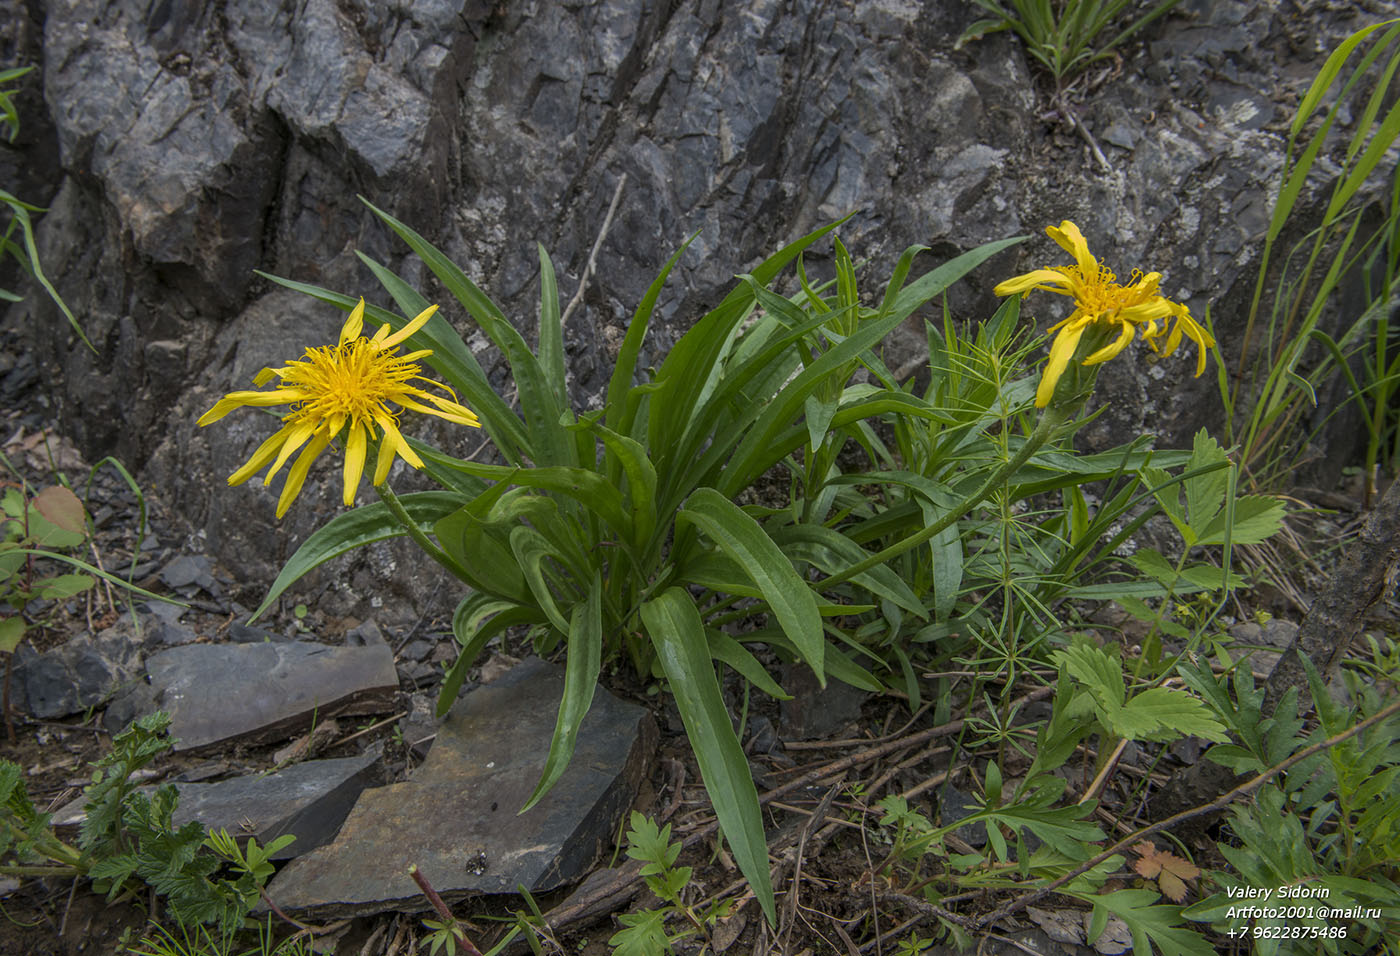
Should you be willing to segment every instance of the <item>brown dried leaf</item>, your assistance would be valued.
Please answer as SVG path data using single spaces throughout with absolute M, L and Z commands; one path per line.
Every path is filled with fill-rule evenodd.
M 55 485 L 45 488 L 34 497 L 33 504 L 36 510 L 46 519 L 61 529 L 77 534 L 85 534 L 86 530 L 84 507 L 81 502 L 72 491 L 64 487 Z
M 1132 848 L 1141 856 L 1134 864 L 1134 869 L 1147 880 L 1155 878 L 1162 893 L 1174 902 L 1180 903 L 1184 900 L 1187 888 L 1184 881 L 1196 878 L 1200 875 L 1199 867 L 1166 851 L 1158 850 L 1153 844 L 1143 841 Z

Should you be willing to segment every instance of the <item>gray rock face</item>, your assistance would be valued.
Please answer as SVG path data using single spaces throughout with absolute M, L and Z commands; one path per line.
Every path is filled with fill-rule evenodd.
M 340 509 L 336 469 L 318 468 L 283 525 L 272 521 L 273 496 L 255 483 L 229 490 L 223 481 L 268 433 L 271 423 L 249 412 L 202 431 L 192 423 L 223 391 L 246 387 L 256 369 L 332 339 L 339 321 L 334 311 L 264 284 L 254 267 L 387 301 L 351 252 L 358 248 L 418 280 L 424 272 L 354 198 L 360 193 L 437 241 L 532 336 L 539 239 L 554 256 L 564 296 L 572 295 L 618 178 L 629 181 L 584 304 L 565 332 L 572 389 L 579 405 L 597 405 L 627 318 L 670 250 L 700 231 L 663 301 L 641 365 L 651 364 L 737 274 L 792 237 L 853 211 L 843 237 L 879 280 L 906 245 L 931 244 L 929 264 L 987 240 L 1027 232 L 1038 238 L 991 264 L 951 296 L 956 315 L 987 316 L 996 280 L 1063 257 L 1040 231 L 1066 217 L 1077 221 L 1110 268 L 1164 271 L 1164 292 L 1212 312 L 1228 355 L 1241 331 L 1291 108 L 1330 49 L 1359 23 L 1319 4 L 1276 18 L 1273 4 L 1190 2 L 1156 25 L 1081 110 L 1086 127 L 1097 131 L 1113 169 L 1101 170 L 1076 136 L 1042 122 L 1024 49 L 1004 33 L 953 51 L 972 10 L 905 0 L 858 4 L 609 0 L 564 4 L 439 0 L 408 3 L 236 0 L 220 5 L 79 0 L 49 6 L 43 32 L 44 93 L 62 163 L 53 168 L 56 195 L 40 227 L 44 264 L 102 352 L 70 347 L 66 324 L 41 295 L 11 310 L 48 364 L 65 422 L 91 460 L 113 451 L 208 538 L 209 551 L 248 582 L 269 580 L 296 542 Z M 1219 414 L 1212 378 L 1190 379 L 1191 357 L 1155 364 L 1122 360 L 1105 365 L 1100 392 L 1110 409 L 1083 436 L 1100 448 L 1151 429 L 1174 446 Z M 356 601 L 378 593 L 410 618 L 435 586 L 435 576 L 412 574 L 406 550 L 380 545 L 337 583 Z M 892 337 L 889 365 L 917 369 L 922 330 L 912 325 Z M 464 451 L 465 437 L 410 421 L 411 432 Z M 466 335 L 471 321 L 430 282 L 422 285 Z M 1033 299 L 1029 312 L 1042 329 L 1054 318 L 1050 304 Z
M 153 655 L 147 662 L 152 710 L 159 709 L 171 714 L 170 735 L 177 739 L 175 750 L 187 750 L 234 739 L 276 740 L 313 721 L 339 716 L 382 713 L 390 709 L 399 685 L 388 646 L 340 647 L 294 642 L 241 644 L 201 644 L 178 647 Z
M 572 762 L 551 791 L 526 814 L 517 815 L 538 781 L 548 752 L 563 683 L 563 670 L 533 658 L 462 699 L 439 729 L 427 759 L 410 781 L 364 792 L 333 843 L 298 858 L 279 873 L 267 890 L 280 907 L 317 915 L 374 913 L 390 909 L 428 908 L 406 870 L 415 863 L 447 902 L 478 894 L 514 892 L 517 884 L 541 893 L 580 879 L 611 841 L 644 776 L 655 744 L 655 727 L 644 708 L 621 702 L 600 688 L 580 731 Z

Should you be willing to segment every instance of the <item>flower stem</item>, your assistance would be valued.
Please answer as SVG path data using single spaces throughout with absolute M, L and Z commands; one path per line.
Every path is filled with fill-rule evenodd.
M 409 536 L 426 554 L 456 577 L 469 585 L 473 585 L 473 581 L 467 571 L 435 542 L 431 540 L 418 524 L 408 513 L 401 501 L 386 482 L 374 486 L 375 490 L 389 511 Z
M 1037 426 L 1015 455 L 998 467 L 976 491 L 932 524 L 910 535 L 857 563 L 819 582 L 817 588 L 822 589 L 843 583 L 930 540 L 967 514 L 1028 461 L 1053 435 L 1070 416 L 1079 403 L 1072 402 L 1064 404 L 1052 404 L 1044 410 Z

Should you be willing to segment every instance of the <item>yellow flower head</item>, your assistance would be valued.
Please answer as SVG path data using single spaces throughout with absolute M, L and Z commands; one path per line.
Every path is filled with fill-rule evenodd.
M 464 406 L 409 384 L 417 380 L 441 389 L 455 399 L 449 387 L 422 377 L 419 360 L 433 353 L 422 349 L 399 357 L 397 347 L 421 328 L 438 309 L 432 305 L 394 334 L 386 324 L 371 338 L 361 337 L 365 304 L 363 298 L 347 317 L 337 345 L 306 349 L 304 360 L 292 360 L 279 369 L 264 368 L 253 380 L 259 387 L 278 377 L 280 386 L 268 391 L 237 391 L 228 394 L 198 420 L 200 427 L 215 422 L 237 407 L 290 405 L 283 427 L 256 450 L 250 460 L 228 478 L 229 485 L 239 485 L 272 461 L 264 480 L 265 486 L 296 450 L 305 446 L 291 468 L 278 501 L 276 516 L 281 519 L 302 488 L 313 460 L 340 434 L 345 433 L 344 504 L 352 506 L 366 460 L 368 440 L 376 436 L 376 425 L 382 433 L 373 484 L 383 484 L 397 454 L 415 468 L 423 468 L 423 463 L 397 430 L 397 414 L 387 403 L 437 416 L 457 424 L 479 426 L 477 416 Z
M 1170 356 L 1185 335 L 1198 345 L 1197 377 L 1205 370 L 1206 350 L 1216 345 L 1212 337 L 1192 319 L 1186 306 L 1158 295 L 1160 273 L 1134 272 L 1128 285 L 1119 285 L 1116 277 L 1090 254 L 1086 241 L 1075 223 L 1064 220 L 1059 227 L 1049 227 L 1046 233 L 1075 258 L 1077 264 L 1035 270 L 1000 283 L 993 292 L 1000 297 L 1041 288 L 1074 298 L 1075 312 L 1048 331 L 1059 332 L 1052 345 L 1047 365 L 1036 395 L 1037 408 L 1048 406 L 1057 384 L 1086 334 L 1094 348 L 1080 363 L 1091 367 L 1114 357 L 1126 347 L 1139 332 L 1158 354 Z M 1164 335 L 1166 345 L 1158 345 Z

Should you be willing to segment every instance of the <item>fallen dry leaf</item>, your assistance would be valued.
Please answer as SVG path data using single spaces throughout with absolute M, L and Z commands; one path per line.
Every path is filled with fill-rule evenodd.
M 1179 903 L 1185 899 L 1187 887 L 1184 881 L 1194 879 L 1200 875 L 1200 869 L 1193 864 L 1166 851 L 1160 851 L 1151 843 L 1145 841 L 1132 847 L 1141 856 L 1134 864 L 1135 870 L 1146 879 L 1156 879 L 1161 892 L 1174 902 Z
M 1053 941 L 1072 944 L 1081 944 L 1086 941 L 1082 913 L 1076 910 L 1065 910 L 1047 911 L 1028 905 L 1026 912 L 1031 921 L 1036 923 Z

